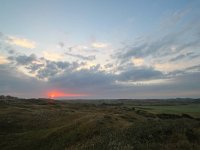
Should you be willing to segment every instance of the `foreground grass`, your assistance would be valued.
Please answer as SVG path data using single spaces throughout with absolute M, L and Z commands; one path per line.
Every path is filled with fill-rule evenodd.
M 25 149 L 32 150 L 60 150 L 69 149 L 74 150 L 78 149 L 89 150 L 97 149 L 101 150 L 105 149 L 112 150 L 152 149 L 178 149 L 182 150 L 186 149 L 200 149 L 200 120 L 194 117 L 199 115 L 197 111 L 193 117 L 189 115 L 181 115 L 182 113 L 191 112 L 192 108 L 186 109 L 186 105 L 182 106 L 185 108 L 180 108 L 177 106 L 170 106 L 179 112 L 174 115 L 165 114 L 169 111 L 160 111 L 165 108 L 168 110 L 168 106 L 140 106 L 140 107 L 129 104 L 121 104 L 91 103 L 80 103 L 58 102 L 54 104 L 50 104 L 45 101 L 20 101 L 18 102 L 1 102 L 0 107 L 0 147 L 4 150 L 21 150 Z

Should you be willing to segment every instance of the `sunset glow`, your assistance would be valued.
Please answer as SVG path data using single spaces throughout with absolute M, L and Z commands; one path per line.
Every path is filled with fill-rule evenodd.
M 87 94 L 73 93 L 67 93 L 59 91 L 51 91 L 47 93 L 47 95 L 48 97 L 54 99 L 52 98 L 66 97 L 75 97 L 86 96 Z

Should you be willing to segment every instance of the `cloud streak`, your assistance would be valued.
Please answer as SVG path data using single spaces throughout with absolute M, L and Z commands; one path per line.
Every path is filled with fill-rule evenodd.
M 91 44 L 93 48 L 99 48 L 99 49 L 103 48 L 107 48 L 108 46 L 108 44 L 99 42 L 95 42 Z
M 84 60 L 91 60 L 89 61 L 94 60 L 96 59 L 95 55 L 85 56 L 77 54 L 73 54 L 68 52 L 65 52 L 66 55 L 72 57 L 73 57 Z
M 15 45 L 25 48 L 30 48 L 31 49 L 36 48 L 36 43 L 35 42 L 28 39 L 22 38 L 11 36 L 8 37 L 8 42 L 13 45 Z
M 5 64 L 9 63 L 9 61 L 5 56 L 1 55 L 0 56 L 0 64 Z

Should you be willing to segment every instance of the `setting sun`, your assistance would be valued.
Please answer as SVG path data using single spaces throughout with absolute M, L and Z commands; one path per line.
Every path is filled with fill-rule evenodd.
M 51 93 L 50 98 L 54 98 L 55 96 L 56 95 L 52 94 Z
M 75 97 L 86 96 L 86 94 L 74 93 L 67 93 L 59 91 L 51 91 L 47 93 L 47 95 L 48 97 L 54 99 L 52 98 L 65 97 Z

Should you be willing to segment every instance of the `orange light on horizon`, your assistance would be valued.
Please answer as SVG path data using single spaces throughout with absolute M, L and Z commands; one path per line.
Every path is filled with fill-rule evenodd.
M 52 98 L 65 97 L 75 97 L 86 96 L 87 94 L 71 93 L 66 93 L 59 91 L 51 91 L 47 93 L 47 95 L 48 97 L 54 99 Z
M 55 96 L 55 94 L 51 94 L 50 97 L 51 98 L 53 99 Z

